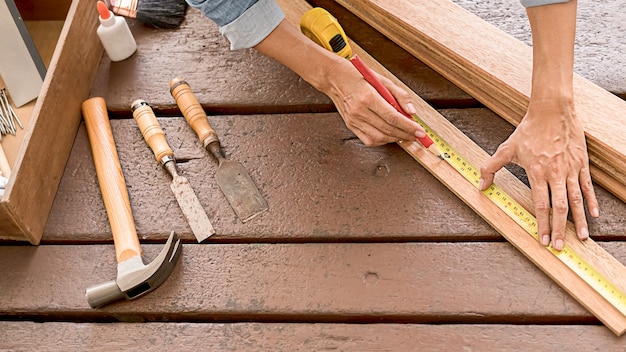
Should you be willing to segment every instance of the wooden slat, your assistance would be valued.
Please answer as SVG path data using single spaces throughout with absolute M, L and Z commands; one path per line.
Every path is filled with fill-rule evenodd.
M 228 41 L 219 34 L 218 27 L 196 9 L 190 7 L 180 28 L 173 30 L 155 29 L 136 22 L 129 22 L 138 45 L 138 52 L 128 59 L 121 62 L 111 63 L 106 56 L 102 59 L 96 82 L 93 87 L 93 94 L 105 97 L 109 109 L 114 116 L 130 117 L 129 104 L 139 97 L 148 101 L 155 110 L 165 111 L 171 114 L 180 114 L 169 92 L 169 81 L 177 75 L 184 77 L 190 83 L 203 107 L 210 113 L 272 113 L 336 111 L 331 100 L 285 67 L 253 50 L 230 51 Z M 441 105 L 449 102 L 458 106 L 474 106 L 478 103 L 474 99 L 356 17 L 352 14 L 350 24 L 355 27 L 377 56 L 397 63 L 389 68 L 398 72 L 408 85 L 428 101 Z M 412 70 L 406 70 L 407 65 L 411 66 Z
M 625 347 L 623 339 L 618 339 L 605 329 L 597 326 L 564 326 L 472 325 L 360 324 L 283 324 L 237 323 L 157 323 L 145 324 L 123 323 L 113 324 L 0 322 L 0 338 L 3 342 L 3 347 L 14 352 L 28 352 L 38 350 L 53 352 L 64 352 L 70 350 L 90 351 L 117 350 L 149 352 L 154 351 L 278 351 L 386 351 L 390 352 L 443 350 L 452 351 L 504 351 L 513 348 L 519 352 L 604 351 L 622 351 Z
M 402 147 L 498 231 L 510 242 L 569 293 L 594 314 L 617 335 L 621 335 L 626 329 L 626 316 L 609 303 L 596 291 L 592 289 L 577 275 L 565 266 L 561 261 L 527 233 L 493 203 L 446 163 L 426 151 L 417 141 L 410 143 L 399 143 Z M 418 114 L 426 124 L 433 127 L 443 139 L 456 148 L 474 165 L 480 165 L 490 156 L 427 104 L 413 92 L 412 97 L 415 102 Z M 567 245 L 622 291 L 626 293 L 626 266 L 607 253 L 593 240 L 588 240 L 583 243 L 578 240 L 571 223 L 566 232 Z M 528 210 L 534 209 L 532 204 L 530 190 L 514 176 L 504 169 L 496 175 L 496 183 Z M 366 63 L 375 70 L 385 75 L 399 85 L 408 90 L 407 87 L 365 52 L 355 45 L 352 52 L 361 56 Z M 297 25 L 302 14 L 309 8 L 307 4 L 301 3 L 283 2 L 283 7 L 287 9 L 288 17 L 292 23 Z
M 532 49 L 526 45 L 450 1 L 440 0 L 407 1 L 403 0 L 389 1 L 337 0 L 344 6 L 390 38 L 514 125 L 518 125 L 526 111 L 530 95 L 532 63 Z M 586 133 L 590 160 L 596 167 L 592 176 L 598 175 L 597 180 L 622 200 L 626 201 L 626 142 L 622 136 L 626 135 L 626 124 L 624 120 L 626 102 L 585 79 L 575 74 L 574 83 L 577 116 L 583 121 Z M 615 180 L 606 183 L 607 178 Z
M 0 286 L 4 289 L 0 301 L 0 315 L 5 320 L 19 318 L 23 320 L 96 322 L 105 321 L 219 321 L 376 323 L 381 322 L 433 323 L 599 324 L 598 320 L 556 285 L 508 243 L 431 243 L 364 244 L 344 243 L 294 244 L 184 244 L 181 260 L 166 281 L 152 293 L 132 301 L 123 301 L 95 310 L 88 306 L 85 296 L 86 287 L 116 278 L 115 252 L 113 245 L 94 245 L 84 246 L 60 245 L 0 247 Z M 605 247 L 622 260 L 626 260 L 626 244 L 608 242 Z M 148 263 L 162 248 L 162 244 L 141 245 Z
M 327 114 L 223 116 L 211 116 L 210 121 L 222 135 L 222 142 L 228 157 L 243 163 L 270 204 L 270 212 L 244 224 L 239 222 L 214 181 L 216 164 L 204 150 L 183 118 L 159 118 L 179 161 L 179 169 L 189 180 L 217 231 L 211 241 L 375 241 L 422 240 L 433 241 L 502 240 L 499 235 L 410 157 L 395 145 L 365 149 L 347 129 L 337 113 Z M 128 188 L 137 229 L 143 238 L 152 241 L 167 239 L 170 230 L 174 230 L 192 243 L 194 239 L 169 188 L 169 176 L 155 161 L 142 138 L 133 119 L 112 120 L 112 127 Z M 112 237 L 98 186 L 86 132 L 80 127 L 42 239 L 43 243 L 110 242 Z M 487 109 L 441 110 L 448 119 L 491 153 L 513 128 Z M 626 205 L 600 188 L 597 199 L 606 211 L 600 218 L 589 221 L 592 237 L 604 239 L 624 239 L 622 214 L 626 213 Z

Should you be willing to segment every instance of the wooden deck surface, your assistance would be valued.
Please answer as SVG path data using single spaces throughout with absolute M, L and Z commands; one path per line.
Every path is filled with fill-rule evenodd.
M 190 10 L 180 30 L 156 30 L 135 23 L 132 28 L 140 48 L 127 62 L 111 63 L 104 57 L 92 94 L 106 98 L 110 111 L 112 128 L 146 262 L 155 257 L 171 230 L 179 234 L 185 243 L 180 263 L 161 287 L 138 300 L 121 302 L 99 309 L 91 309 L 84 296 L 85 287 L 115 278 L 116 266 L 112 239 L 84 126 L 78 132 L 40 247 L 6 242 L 0 248 L 0 351 L 233 351 L 294 351 L 331 350 L 354 351 L 505 351 L 626 351 L 626 339 L 617 337 L 500 236 L 397 145 L 367 148 L 346 128 L 330 100 L 287 69 L 251 50 L 231 52 L 215 26 L 195 10 Z M 334 12 L 351 37 L 491 154 L 514 128 L 450 83 L 330 1 L 312 1 Z M 176 76 L 184 77 L 191 85 L 219 133 L 228 158 L 242 162 L 269 203 L 270 210 L 244 225 L 237 219 L 213 179 L 216 166 L 179 113 L 168 91 L 169 80 Z M 218 233 L 205 243 L 197 244 L 170 190 L 168 175 L 155 161 L 130 114 L 129 103 L 141 97 L 154 107 L 179 162 L 179 172 L 188 178 Z M 626 264 L 626 205 L 600 187 L 596 188 L 603 216 L 590 220 L 591 236 L 619 260 Z M 512 172 L 524 180 L 522 169 L 512 166 Z

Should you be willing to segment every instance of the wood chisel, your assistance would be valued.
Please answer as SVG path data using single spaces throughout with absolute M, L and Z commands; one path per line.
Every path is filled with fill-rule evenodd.
M 216 174 L 217 183 L 231 206 L 240 220 L 245 223 L 268 209 L 268 205 L 248 173 L 241 163 L 226 159 L 222 150 L 218 135 L 209 123 L 208 118 L 187 82 L 179 78 L 174 78 L 170 83 L 170 91 L 180 109 L 188 123 L 196 133 L 207 151 L 218 161 L 219 165 Z
M 626 316 L 626 294 L 613 284 L 579 254 L 567 245 L 559 252 L 550 246 L 545 248 L 556 257 L 604 298 L 614 307 Z M 342 41 L 347 44 L 348 40 L 336 19 L 325 10 L 315 7 L 303 16 L 300 25 L 303 33 L 310 37 L 314 35 L 316 43 L 324 42 L 329 44 L 322 46 L 332 51 L 337 52 L 330 44 L 331 39 L 336 42 L 335 36 L 340 35 L 344 37 Z M 417 116 L 410 116 L 425 129 L 427 135 L 439 152 L 441 159 L 445 161 L 475 187 L 479 188 L 480 176 L 480 169 L 470 162 L 428 126 Z M 538 240 L 537 220 L 534 216 L 496 184 L 492 184 L 488 189 L 481 191 L 485 196 L 533 237 Z M 350 60 L 362 74 L 370 69 L 356 56 Z M 350 57 L 351 53 L 347 56 L 341 55 L 346 58 Z M 367 75 L 375 77 L 371 72 Z M 391 103 L 390 99 L 384 98 Z
M 157 161 L 165 168 L 172 177 L 172 181 L 170 187 L 176 199 L 198 242 L 202 242 L 215 233 L 214 229 L 210 221 L 196 195 L 186 178 L 178 174 L 174 157 L 174 153 L 168 144 L 163 131 L 151 107 L 144 101 L 140 99 L 131 104 L 131 109 L 134 118 L 146 142 L 153 152 Z

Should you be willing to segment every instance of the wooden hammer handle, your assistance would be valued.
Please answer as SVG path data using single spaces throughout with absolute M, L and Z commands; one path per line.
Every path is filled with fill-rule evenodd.
M 99 184 L 113 235 L 118 263 L 135 256 L 141 255 L 141 247 L 138 239 L 132 214 L 127 190 L 109 121 L 105 102 L 103 98 L 95 97 L 84 101 L 82 105 L 82 111 L 90 143 Z
M 171 80 L 170 85 L 170 91 L 176 102 L 180 110 L 183 114 L 188 123 L 196 133 L 201 141 L 202 141 L 205 148 L 211 143 L 219 140 L 218 135 L 210 125 L 207 116 L 187 82 L 178 77 Z
M 165 137 L 165 134 L 160 125 L 151 107 L 144 100 L 137 100 L 131 104 L 131 109 L 135 120 L 146 142 L 153 152 L 157 161 L 162 164 L 163 158 L 168 156 L 173 158 L 174 154 L 173 150 L 169 146 Z

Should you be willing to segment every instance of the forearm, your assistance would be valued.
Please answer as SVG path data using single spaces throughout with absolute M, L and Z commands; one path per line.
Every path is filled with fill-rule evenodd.
M 337 65 L 347 64 L 349 62 L 341 57 L 324 49 L 302 34 L 292 25 L 285 20 L 283 20 L 274 31 L 273 31 L 262 41 L 254 47 L 259 52 L 278 61 L 293 71 L 317 89 L 323 92 L 327 92 L 328 76 Z M 289 46 L 284 44 L 289 42 Z
M 532 81 L 531 104 L 552 102 L 569 104 L 573 103 L 573 80 L 574 46 L 576 23 L 576 15 L 577 1 L 573 0 L 568 2 L 556 4 L 526 8 L 532 30 L 533 50 L 533 68 Z

